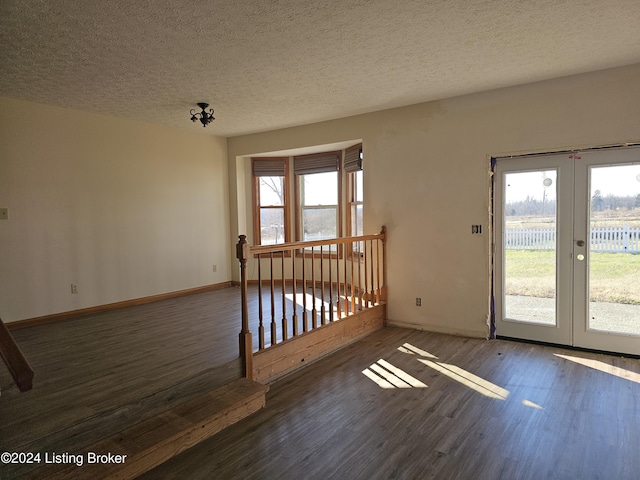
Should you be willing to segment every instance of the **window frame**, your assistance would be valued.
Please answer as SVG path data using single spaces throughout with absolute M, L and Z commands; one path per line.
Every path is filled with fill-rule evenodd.
M 342 151 L 333 151 L 331 152 L 324 152 L 320 154 L 315 154 L 295 157 L 294 160 L 299 158 L 310 159 L 314 157 L 336 155 L 337 161 L 335 170 L 336 176 L 337 200 L 337 204 L 327 205 L 327 206 L 336 208 L 336 238 L 342 237 L 342 223 L 343 215 L 342 211 L 343 207 L 342 199 L 343 195 L 342 182 Z M 302 223 L 302 217 L 305 209 L 316 209 L 323 208 L 325 205 L 309 206 L 306 207 L 302 205 L 302 198 L 303 190 L 301 183 L 306 175 L 312 175 L 316 173 L 303 173 L 299 174 L 294 172 L 295 216 L 295 229 L 297 241 L 304 241 L 304 237 Z M 319 174 L 324 172 L 315 172 Z
M 291 243 L 290 199 L 289 201 L 289 157 L 256 157 L 251 159 L 252 169 L 251 173 L 252 177 L 252 198 L 253 220 L 253 241 L 254 245 L 263 245 L 262 240 L 261 210 L 264 208 L 273 209 L 279 209 L 283 210 L 284 227 L 284 243 Z M 284 166 L 283 185 L 283 206 L 274 206 L 270 205 L 264 206 L 260 203 L 260 180 L 261 176 L 270 176 L 268 175 L 255 175 L 254 164 L 261 161 L 282 161 Z M 269 175 L 272 176 L 281 176 L 279 175 Z M 278 242 L 273 245 L 278 245 Z
M 347 207 L 345 212 L 346 216 L 346 228 L 349 236 L 358 236 L 358 232 L 353 230 L 353 223 L 354 211 L 358 206 L 362 206 L 362 235 L 364 235 L 364 181 L 363 158 L 362 144 L 358 144 L 350 147 L 345 150 L 344 163 L 344 169 L 347 179 L 346 191 L 347 199 Z M 362 179 L 362 186 L 361 190 L 362 200 L 357 200 L 357 186 L 356 175 L 361 171 Z M 354 244 L 354 248 L 351 253 L 357 253 L 356 244 Z M 354 154 L 356 154 L 357 161 L 354 160 Z M 364 255 L 360 250 L 360 258 Z

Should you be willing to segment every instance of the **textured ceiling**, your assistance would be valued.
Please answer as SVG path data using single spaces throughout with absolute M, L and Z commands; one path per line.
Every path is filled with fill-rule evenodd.
M 293 126 L 463 94 L 640 62 L 640 0 L 247 0 L 0 0 L 0 95 L 115 116 L 134 118 L 218 135 L 229 136 Z M 214 107 L 217 120 L 206 128 L 190 122 L 188 110 L 203 100 Z

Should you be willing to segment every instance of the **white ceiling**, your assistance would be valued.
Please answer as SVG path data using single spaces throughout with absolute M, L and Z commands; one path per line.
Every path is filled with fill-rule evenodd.
M 123 0 L 0 0 L 0 95 L 115 116 L 134 118 L 224 136 L 229 136 L 293 126 L 464 94 L 640 62 L 640 1 L 636 0 Z M 217 120 L 206 128 L 189 122 L 189 110 L 202 101 L 212 104 Z

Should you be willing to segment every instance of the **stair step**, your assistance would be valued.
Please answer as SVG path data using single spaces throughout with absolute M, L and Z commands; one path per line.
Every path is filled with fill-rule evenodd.
M 123 430 L 98 442 L 79 452 L 68 452 L 81 458 L 82 466 L 73 463 L 47 464 L 31 472 L 31 478 L 66 479 L 130 479 L 139 476 L 202 441 L 259 410 L 265 406 L 267 386 L 241 378 Z M 110 463 L 94 463 L 106 460 Z M 73 462 L 72 458 L 66 461 Z

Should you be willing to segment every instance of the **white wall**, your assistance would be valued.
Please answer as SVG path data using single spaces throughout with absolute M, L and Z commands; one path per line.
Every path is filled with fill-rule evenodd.
M 231 277 L 230 267 L 226 139 L 126 120 L 0 98 L 0 207 L 9 207 L 9 220 L 0 220 L 0 318 L 8 322 L 228 281 Z M 79 294 L 71 295 L 70 283 L 78 283 Z M 218 273 L 213 273 L 214 262 Z
M 489 159 L 491 155 L 552 151 L 567 148 L 640 141 L 640 64 L 626 67 L 492 91 L 294 128 L 227 139 L 231 194 L 231 237 L 236 240 L 238 232 L 238 209 L 250 203 L 245 193 L 237 190 L 237 157 L 362 138 L 365 162 L 365 233 L 377 233 L 383 224 L 388 227 L 388 315 L 392 324 L 452 333 L 486 336 L 490 289 L 490 196 Z M 471 224 L 483 224 L 485 234 L 479 237 L 471 235 Z M 415 297 L 422 297 L 422 307 L 415 307 Z

